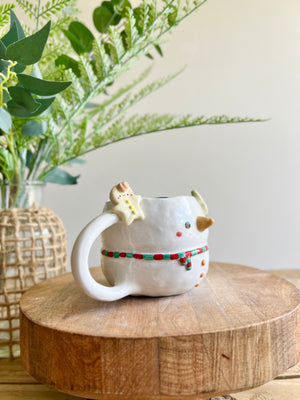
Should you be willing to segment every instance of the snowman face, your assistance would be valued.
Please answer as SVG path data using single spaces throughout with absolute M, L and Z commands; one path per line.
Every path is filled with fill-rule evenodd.
M 208 231 L 207 227 L 211 225 L 214 221 L 209 218 L 205 217 L 201 206 L 194 197 L 188 196 L 182 196 L 171 198 L 158 198 L 142 199 L 141 205 L 146 219 L 134 221 L 130 226 L 125 226 L 121 221 L 106 230 L 103 236 L 103 242 L 104 248 L 108 248 L 114 251 L 126 251 L 148 253 L 158 253 L 156 252 L 168 253 L 194 249 L 203 246 L 207 243 Z
M 181 218 L 181 220 L 179 224 L 175 227 L 175 231 L 173 233 L 174 235 L 176 230 L 176 237 L 184 239 L 185 238 L 194 239 L 195 237 L 196 241 L 200 237 L 199 232 L 196 225 L 196 217 L 194 216 L 186 216 L 186 218 Z
M 201 206 L 191 197 L 185 197 L 179 201 L 176 207 L 161 207 L 159 212 L 157 214 L 157 218 L 155 218 L 157 224 L 156 228 L 153 223 L 151 228 L 155 234 L 156 238 L 164 248 L 186 250 L 203 246 L 207 243 L 208 235 L 208 228 L 213 222 L 213 220 L 204 216 Z

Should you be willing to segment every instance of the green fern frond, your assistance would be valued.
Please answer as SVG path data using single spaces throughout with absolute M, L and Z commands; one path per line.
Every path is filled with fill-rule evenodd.
M 108 99 L 105 101 L 99 104 L 97 104 L 93 110 L 89 112 L 89 116 L 92 117 L 100 113 L 102 114 L 105 109 L 119 98 L 126 94 L 144 80 L 145 80 L 150 73 L 152 69 L 152 65 L 142 72 L 142 73 L 137 79 L 133 81 L 129 84 L 121 88 L 115 93 L 110 95 Z
M 87 121 L 85 119 L 84 132 L 80 131 L 80 139 L 74 141 L 73 147 L 62 144 L 64 151 L 60 151 L 60 158 L 52 159 L 52 164 L 47 167 L 50 169 L 44 172 L 45 175 L 57 166 L 71 161 L 71 160 L 96 149 L 126 139 L 156 132 L 179 129 L 183 128 L 203 125 L 235 123 L 258 122 L 265 121 L 261 119 L 234 117 L 229 117 L 225 115 L 217 116 L 213 116 L 208 118 L 204 116 L 196 117 L 189 115 L 179 117 L 175 115 L 165 114 L 161 115 L 155 114 L 146 114 L 142 116 L 136 114 L 127 119 L 125 115 L 119 118 L 107 128 L 98 127 L 94 132 L 93 136 L 89 141 L 86 135 L 87 129 Z M 83 143 L 83 136 L 86 138 Z
M 70 4 L 71 0 L 51 0 L 51 3 L 49 0 L 43 7 L 42 5 L 41 10 L 38 16 L 44 19 L 48 19 L 51 18 L 52 15 L 56 15 L 57 13 L 61 11 L 67 6 Z
M 0 28 L 4 26 L 8 23 L 10 14 L 10 10 L 14 8 L 15 6 L 15 5 L 11 3 L 7 3 L 9 4 L 0 5 Z
M 108 43 L 110 51 L 110 54 L 113 64 L 119 64 L 121 61 L 123 54 L 124 56 L 125 50 L 122 41 L 121 35 L 120 34 L 116 27 L 112 26 L 110 26 L 108 30 Z
M 86 90 L 93 91 L 96 86 L 98 81 L 97 77 L 94 73 L 93 68 L 87 57 L 81 54 L 79 63 L 78 63 L 81 75 L 82 81 L 82 85 L 85 89 Z
M 48 133 L 49 131 L 50 135 L 55 136 L 55 134 L 57 131 L 58 127 L 54 120 L 52 116 L 50 114 L 48 121 Z
M 99 80 L 103 80 L 108 74 L 109 71 L 111 67 L 111 64 L 110 59 L 105 50 L 104 46 L 99 40 L 95 39 L 93 43 L 93 50 L 95 58 L 95 65 L 97 76 Z
M 65 100 L 65 96 L 58 94 L 55 101 L 59 106 L 57 110 L 59 110 L 58 111 L 65 121 L 67 121 L 68 126 L 70 127 L 71 123 L 71 117 L 70 119 L 71 112 L 72 110 L 70 106 Z
M 150 8 L 147 0 L 143 0 L 142 4 L 135 9 L 135 12 L 138 18 L 138 26 L 140 31 L 144 34 L 147 32 L 147 28 L 149 23 L 149 12 Z
M 142 55 L 147 54 L 152 46 L 160 43 L 161 36 L 172 28 L 168 23 L 168 16 L 170 13 L 171 7 L 176 6 L 176 0 L 172 0 L 165 4 L 159 7 L 157 0 L 152 0 L 149 6 L 145 0 L 141 10 L 144 14 L 143 27 L 145 24 L 145 31 L 135 31 L 135 35 L 138 35 L 138 39 L 132 43 L 132 48 L 126 51 L 123 45 L 121 35 L 119 31 L 120 27 L 110 26 L 109 31 L 107 35 L 102 36 L 102 40 L 95 40 L 93 47 L 94 51 L 92 63 L 86 59 L 84 63 L 79 59 L 80 69 L 83 75 L 80 82 L 85 91 L 85 95 L 81 102 L 73 101 L 73 97 L 68 95 L 68 88 L 64 93 L 65 101 L 69 103 L 71 111 L 66 120 L 63 116 L 62 110 L 54 103 L 52 112 L 57 123 L 60 119 L 59 129 L 56 136 L 56 141 L 64 141 L 68 130 L 73 129 L 73 133 L 76 138 L 80 130 L 74 122 L 86 108 L 86 104 L 102 92 L 132 66 Z M 122 100 L 116 105 L 111 102 L 112 105 L 104 117 L 104 121 L 98 121 L 94 129 L 101 130 L 101 127 L 115 120 L 120 114 L 122 105 L 126 106 L 126 110 L 156 89 L 155 85 L 144 88 L 138 94 L 128 96 L 129 100 L 125 104 Z M 130 11 L 123 19 L 123 26 L 127 24 L 127 30 L 133 26 L 133 18 L 130 22 Z M 196 7 L 200 0 L 196 0 L 191 7 L 191 10 Z M 94 73 L 96 73 L 98 80 L 95 85 Z M 51 152 L 51 148 L 49 146 L 49 156 Z M 101 106 L 98 109 L 100 115 Z M 106 53 L 108 48 L 110 54 Z M 48 79 L 53 79 L 49 75 Z
M 158 6 L 158 2 L 155 0 L 153 0 L 148 3 L 149 4 L 147 20 L 148 20 L 148 27 L 154 24 L 154 23 L 158 18 L 159 13 Z
M 35 17 L 35 7 L 33 3 L 31 1 L 27 0 L 15 0 L 17 4 L 31 19 Z
M 58 37 L 62 38 L 63 37 L 61 33 L 63 28 L 65 30 L 72 20 L 72 17 L 69 15 L 64 15 L 66 16 L 62 16 L 56 21 L 52 20 L 51 28 L 50 33 L 50 38 L 54 36 L 56 34 L 58 34 Z M 60 44 L 62 45 L 63 44 L 60 40 Z M 62 51 L 61 49 L 60 47 L 60 51 Z
M 31 18 L 37 19 L 41 18 L 48 19 L 62 11 L 74 0 L 54 0 L 48 1 L 43 6 L 40 2 L 36 5 L 32 1 L 28 0 L 16 0 L 17 5 Z
M 86 148 L 87 144 L 86 136 L 88 131 L 88 118 L 89 117 L 85 116 L 82 121 L 79 127 L 79 134 L 73 147 L 73 148 L 70 149 L 72 154 L 76 157 L 80 156 L 80 155 L 85 153 Z
M 100 39 L 94 39 L 91 53 L 77 56 L 69 44 L 69 52 L 64 53 L 76 58 L 76 62 L 79 67 L 80 75 L 70 70 L 59 71 L 60 79 L 73 81 L 73 86 L 66 89 L 62 95 L 58 95 L 52 106 L 52 125 L 55 133 L 45 152 L 45 159 L 51 158 L 50 164 L 45 165 L 38 178 L 43 179 L 51 170 L 60 165 L 66 163 L 99 147 L 135 136 L 161 131 L 177 129 L 206 124 L 219 124 L 261 121 L 248 118 L 230 118 L 224 115 L 207 118 L 203 116 L 195 118 L 189 115 L 181 117 L 170 115 L 150 115 L 126 117 L 128 110 L 147 96 L 153 93 L 176 77 L 178 73 L 156 81 L 136 90 L 137 85 L 148 75 L 149 70 L 131 83 L 112 93 L 111 85 L 142 56 L 149 53 L 153 48 L 161 43 L 162 36 L 169 32 L 180 22 L 202 5 L 207 0 L 168 0 L 161 2 L 154 0 L 142 0 L 140 6 L 132 11 L 129 7 L 123 15 L 121 22 L 115 26 L 110 26 L 107 33 L 101 35 Z M 44 71 L 46 79 L 53 79 L 51 68 Z M 95 104 L 94 100 L 99 94 L 103 94 L 99 104 Z M 107 97 L 103 101 L 104 93 Z
M 98 117 L 95 122 L 94 128 L 103 126 L 109 123 L 114 120 L 120 115 L 125 113 L 133 106 L 149 95 L 153 93 L 177 77 L 182 71 L 182 69 L 176 73 L 160 79 L 151 83 L 147 85 L 141 89 L 136 93 L 132 93 L 124 98 L 118 103 L 114 104 L 109 108 L 108 105 L 104 108 L 102 108 L 103 112 L 98 112 Z
M 67 80 L 72 81 L 72 85 L 68 88 L 69 93 L 71 90 L 73 97 L 77 97 L 76 103 L 76 105 L 78 101 L 81 102 L 84 100 L 85 95 L 85 91 L 81 83 L 79 78 L 74 74 L 72 70 L 70 70 L 70 69 L 65 72 L 65 76 Z
M 133 11 L 131 8 L 127 8 L 126 12 L 125 27 L 125 33 L 127 49 L 131 49 L 139 38 L 138 32 L 136 26 L 136 20 L 134 16 Z
M 123 118 L 118 120 L 102 134 L 103 139 L 101 142 L 101 147 L 113 143 L 133 137 L 156 132 L 183 128 L 203 125 L 237 123 L 260 122 L 265 120 L 245 117 L 246 118 L 238 117 L 229 117 L 225 115 L 217 116 L 213 116 L 208 118 L 204 116 L 198 117 L 193 117 L 189 115 L 181 117 L 167 114 L 162 115 L 152 114 L 148 114 L 141 116 L 135 115 L 125 121 Z

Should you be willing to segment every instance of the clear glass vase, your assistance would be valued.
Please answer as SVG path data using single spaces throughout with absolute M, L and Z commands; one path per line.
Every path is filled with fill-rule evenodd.
M 0 221 L 0 358 L 8 358 L 13 359 L 19 356 L 19 301 L 22 295 L 27 289 L 45 279 L 55 276 L 66 271 L 67 258 L 65 230 L 61 221 L 58 217 L 50 208 L 40 207 L 42 201 L 44 182 L 23 182 L 18 185 L 0 185 L 1 198 Z
M 40 181 L 23 181 L 18 184 L 14 184 L 0 183 L 1 201 L 1 209 L 16 208 L 25 208 L 32 207 L 34 204 L 41 205 L 43 198 L 43 194 L 45 183 Z

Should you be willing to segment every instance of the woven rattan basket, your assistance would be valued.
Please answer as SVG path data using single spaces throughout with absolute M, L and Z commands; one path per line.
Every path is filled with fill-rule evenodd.
M 45 279 L 53 277 L 66 271 L 67 258 L 65 229 L 62 222 L 51 209 L 34 206 L 33 208 L 25 209 L 12 208 L 0 211 L 0 357 L 8 357 L 12 359 L 19 356 L 19 299 L 28 288 Z

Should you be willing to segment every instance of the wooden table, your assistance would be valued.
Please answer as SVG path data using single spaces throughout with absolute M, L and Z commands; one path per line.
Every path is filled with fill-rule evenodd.
M 80 398 L 70 395 L 58 392 L 39 383 L 25 372 L 19 359 L 12 361 L 2 359 L 0 362 L 0 400 L 80 400 Z M 300 397 L 300 362 L 297 366 L 289 370 L 274 380 L 258 388 L 242 392 L 216 398 L 213 400 L 298 400 Z
M 18 399 L 27 400 L 38 400 L 43 399 L 47 400 L 62 399 L 76 399 L 77 397 L 56 392 L 38 383 L 28 375 L 24 371 L 19 360 L 12 362 L 4 360 L 0 360 L 0 400 L 14 400 Z M 219 399 L 254 400 L 295 400 L 299 398 L 300 394 L 300 364 L 291 369 L 271 382 L 258 388 L 222 397 Z M 300 271 L 281 271 L 276 274 L 284 276 L 300 287 Z

